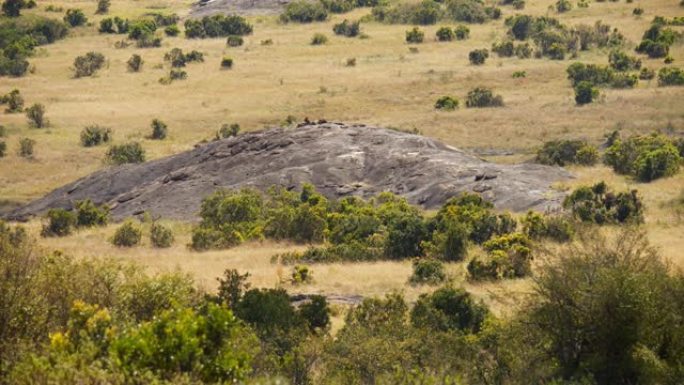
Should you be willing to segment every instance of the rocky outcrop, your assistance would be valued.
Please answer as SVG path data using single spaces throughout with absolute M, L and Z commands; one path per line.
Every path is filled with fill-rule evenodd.
M 569 173 L 560 168 L 531 164 L 506 165 L 494 164 L 430 138 L 392 130 L 362 125 L 347 125 L 339 123 L 304 124 L 297 128 L 276 128 L 253 132 L 201 145 L 190 151 L 141 164 L 117 166 L 102 170 L 55 190 L 44 197 L 14 211 L 9 215 L 9 219 L 21 219 L 40 214 L 53 207 L 71 208 L 75 201 L 88 198 L 99 204 L 106 203 L 112 208 L 113 218 L 118 219 L 148 211 L 155 216 L 188 220 L 196 219 L 202 198 L 219 188 L 238 188 L 248 186 L 264 190 L 273 185 L 296 188 L 305 182 L 311 183 L 330 199 L 351 195 L 368 197 L 383 191 L 390 191 L 405 197 L 412 203 L 432 209 L 463 190 L 480 193 L 498 208 L 519 211 L 531 209 L 543 210 L 558 206 L 562 194 L 551 189 L 551 183 L 571 177 Z

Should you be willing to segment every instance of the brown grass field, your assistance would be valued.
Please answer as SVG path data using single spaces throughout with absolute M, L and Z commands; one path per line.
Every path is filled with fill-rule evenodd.
M 634 90 L 605 90 L 599 103 L 577 108 L 564 70 L 573 60 L 558 61 L 491 57 L 484 66 L 469 66 L 468 51 L 477 48 L 488 48 L 505 34 L 502 20 L 471 26 L 470 40 L 445 43 L 434 42 L 434 33 L 440 25 L 424 27 L 426 42 L 417 46 L 418 53 L 410 52 L 403 35 L 410 26 L 362 23 L 362 30 L 369 39 L 351 39 L 332 35 L 332 25 L 345 18 L 358 19 L 371 11 L 363 8 L 344 15 L 334 15 L 326 22 L 306 25 L 278 23 L 276 16 L 249 17 L 255 29 L 240 48 L 226 48 L 225 39 L 190 40 L 183 37 L 164 38 L 161 49 L 114 48 L 123 35 L 98 35 L 94 1 L 43 1 L 35 12 L 56 18 L 62 15 L 42 11 L 47 4 L 84 9 L 92 25 L 73 29 L 68 38 L 39 49 L 38 55 L 31 60 L 36 72 L 21 78 L 0 78 L 0 95 L 14 88 L 20 89 L 28 105 L 38 102 L 45 104 L 51 125 L 48 129 L 29 129 L 24 114 L 0 114 L 0 122 L 9 129 L 9 154 L 0 163 L 0 204 L 16 204 L 32 200 L 63 184 L 101 168 L 105 147 L 83 149 L 79 142 L 80 130 L 89 123 L 112 127 L 116 143 L 140 139 L 152 159 L 187 150 L 200 140 L 212 138 L 221 124 L 236 122 L 248 130 L 278 125 L 288 116 L 355 122 L 419 130 L 424 134 L 466 149 L 487 148 L 515 150 L 515 156 L 494 158 L 498 161 L 511 162 L 526 159 L 543 141 L 560 138 L 585 138 L 598 144 L 606 133 L 619 127 L 627 134 L 662 130 L 673 135 L 684 133 L 684 87 L 657 87 L 656 81 L 642 82 Z M 290 271 L 269 263 L 272 254 L 297 247 L 275 243 L 249 244 L 230 250 L 200 253 L 190 252 L 185 246 L 189 237 L 189 225 L 175 223 L 177 242 L 171 249 L 157 250 L 145 245 L 129 250 L 117 249 L 106 242 L 114 227 L 83 231 L 67 238 L 41 240 L 43 247 L 60 249 L 79 257 L 115 257 L 142 263 L 154 271 L 179 268 L 193 273 L 201 284 L 211 289 L 222 270 L 232 267 L 251 272 L 254 286 L 276 286 Z M 670 203 L 684 193 L 684 174 L 642 185 L 601 167 L 571 169 L 578 178 L 557 187 L 562 188 L 604 180 L 617 189 L 637 188 L 647 203 L 646 228 L 653 243 L 678 266 L 684 267 L 684 206 Z M 628 39 L 630 49 L 636 44 L 655 15 L 673 16 L 683 14 L 678 0 L 658 0 L 597 3 L 559 15 L 548 10 L 551 0 L 528 0 L 524 12 L 504 7 L 502 19 L 514 13 L 550 14 L 569 24 L 592 23 L 601 20 L 619 29 Z M 381 262 L 364 264 L 335 264 L 314 266 L 315 283 L 293 291 L 375 295 L 401 289 L 410 300 L 428 289 L 406 285 L 411 268 L 410 262 Z M 464 264 L 449 265 L 452 277 L 500 312 L 515 304 L 530 285 L 526 280 L 474 285 L 464 282 Z M 503 96 L 506 106 L 498 109 L 461 109 L 451 112 L 437 112 L 432 105 L 439 96 L 450 94 L 463 100 L 468 90 L 479 85 L 489 86 Z M 174 12 L 187 17 L 190 1 L 146 0 L 114 0 L 108 16 L 134 17 L 151 11 Z M 169 73 L 169 64 L 163 61 L 164 53 L 175 47 L 204 52 L 206 62 L 187 65 L 188 79 L 163 86 L 158 80 Z M 107 57 L 107 67 L 91 78 L 73 79 L 71 68 L 74 58 L 89 51 L 101 52 Z M 152 118 L 159 118 L 169 124 L 170 136 L 166 141 L 145 140 Z M 35 160 L 28 160 L 15 155 L 21 136 L 37 140 Z M 127 73 L 126 62 L 133 53 L 141 54 L 145 62 L 141 73 Z M 607 64 L 607 51 L 580 53 L 579 61 Z M 315 32 L 327 34 L 329 42 L 321 47 L 308 44 Z M 677 66 L 684 62 L 684 51 L 680 42 L 671 50 Z M 235 59 L 233 70 L 221 70 L 218 63 L 225 54 Z M 646 67 L 657 69 L 664 65 L 661 60 L 642 59 Z M 632 16 L 632 9 L 639 5 L 647 11 L 640 17 Z M 513 71 L 526 70 L 526 79 L 512 79 Z M 356 67 L 344 66 L 348 57 L 357 59 Z M 259 44 L 265 38 L 274 40 L 270 47 Z M 37 234 L 38 221 L 29 224 Z

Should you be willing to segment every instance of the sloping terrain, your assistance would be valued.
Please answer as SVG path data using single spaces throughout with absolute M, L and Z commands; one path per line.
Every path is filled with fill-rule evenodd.
M 201 145 L 190 151 L 142 164 L 118 166 L 102 170 L 60 188 L 10 214 L 10 219 L 25 219 L 54 207 L 70 208 L 75 201 L 88 198 L 99 204 L 106 203 L 111 207 L 114 218 L 119 219 L 147 211 L 156 216 L 178 219 L 195 219 L 202 199 L 216 189 L 249 186 L 264 190 L 273 185 L 295 188 L 306 182 L 314 184 L 316 188 L 330 198 L 352 195 L 367 197 L 387 190 L 405 196 L 410 202 L 429 208 L 440 205 L 447 199 L 463 191 L 474 191 L 482 194 L 499 208 L 520 211 L 532 208 L 543 210 L 557 205 L 561 194 L 550 189 L 551 183 L 571 177 L 564 169 L 531 164 L 501 165 L 490 163 L 430 138 L 381 128 L 337 123 L 304 124 L 297 128 L 274 128 L 242 135 Z

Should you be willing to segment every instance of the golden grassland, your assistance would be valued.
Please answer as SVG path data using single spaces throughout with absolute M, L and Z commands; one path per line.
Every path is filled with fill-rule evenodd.
M 424 27 L 427 40 L 412 54 L 403 37 L 409 26 L 363 23 L 362 29 L 369 39 L 351 39 L 333 36 L 331 26 L 345 18 L 356 19 L 370 12 L 366 8 L 344 15 L 333 15 L 328 22 L 306 25 L 278 23 L 275 16 L 250 17 L 255 33 L 247 37 L 242 48 L 227 48 L 224 39 L 189 40 L 182 37 L 164 38 L 162 49 L 113 48 L 122 35 L 98 35 L 97 26 L 102 16 L 94 16 L 95 1 L 44 1 L 39 8 L 49 5 L 84 9 L 93 25 L 74 29 L 66 39 L 40 49 L 38 55 L 31 60 L 36 72 L 19 79 L 0 78 L 0 94 L 18 87 L 28 103 L 44 103 L 51 126 L 47 129 L 29 129 L 23 114 L 0 114 L 1 123 L 9 129 L 10 154 L 0 161 L 0 201 L 25 202 L 102 167 L 104 147 L 84 149 L 79 145 L 79 133 L 84 126 L 95 123 L 113 128 L 116 143 L 134 140 L 142 141 L 150 159 L 186 150 L 202 139 L 212 138 L 221 124 L 236 122 L 248 130 L 278 125 L 287 115 L 417 129 L 423 133 L 463 148 L 492 147 L 519 151 L 517 156 L 496 158 L 503 161 L 521 160 L 546 139 L 586 138 L 598 144 L 607 131 L 621 127 L 625 133 L 644 133 L 667 128 L 675 132 L 684 130 L 684 88 L 657 88 L 655 82 L 643 82 L 634 90 L 605 90 L 599 103 L 577 108 L 564 70 L 573 61 L 523 60 L 492 56 L 483 67 L 468 65 L 468 51 L 477 48 L 488 48 L 505 33 L 501 21 L 471 26 L 471 40 L 447 43 L 434 42 L 435 26 Z M 107 241 L 116 226 L 86 230 L 65 238 L 40 240 L 46 249 L 59 249 L 78 257 L 112 257 L 143 264 L 153 272 L 179 268 L 192 273 L 203 287 L 214 289 L 217 277 L 228 267 L 250 272 L 252 285 L 264 287 L 283 285 L 296 292 L 377 295 L 400 289 L 410 301 L 430 288 L 407 285 L 411 269 L 410 261 L 313 265 L 315 283 L 294 287 L 286 282 L 290 269 L 270 263 L 271 255 L 304 247 L 270 242 L 251 243 L 229 250 L 198 253 L 187 250 L 191 225 L 171 222 L 177 241 L 170 249 L 153 249 L 146 240 L 141 247 L 120 250 Z M 653 243 L 678 266 L 684 266 L 684 209 L 670 203 L 684 191 L 684 174 L 643 185 L 613 173 L 609 168 L 599 167 L 571 169 L 577 178 L 557 186 L 562 189 L 604 180 L 619 190 L 638 188 L 647 203 L 646 228 Z M 675 16 L 683 11 L 674 0 L 590 3 L 590 7 L 558 15 L 548 11 L 549 0 L 528 0 L 524 14 L 553 14 L 569 24 L 605 22 L 620 29 L 633 47 L 655 15 Z M 514 307 L 530 289 L 530 280 L 475 284 L 465 281 L 465 263 L 447 265 L 453 280 L 487 302 L 498 313 Z M 432 106 L 438 97 L 449 93 L 463 100 L 468 90 L 479 85 L 492 87 L 505 98 L 506 107 L 495 109 L 460 109 L 453 112 L 436 112 Z M 109 16 L 133 17 L 152 11 L 176 12 L 185 17 L 190 3 L 152 0 L 114 0 Z M 205 63 L 187 65 L 188 79 L 163 86 L 157 81 L 170 70 L 162 55 L 174 47 L 205 52 Z M 70 70 L 74 57 L 92 50 L 105 54 L 108 65 L 91 78 L 74 79 Z M 159 118 L 169 124 L 170 136 L 166 141 L 145 140 L 152 118 Z M 20 136 L 37 140 L 35 160 L 26 160 L 14 154 Z M 127 73 L 126 62 L 133 53 L 141 54 L 145 62 L 141 73 Z M 607 51 L 582 53 L 578 60 L 606 64 Z M 329 42 L 323 46 L 308 45 L 315 32 L 328 34 Z M 225 54 L 235 59 L 233 70 L 220 70 L 219 62 Z M 684 62 L 684 51 L 679 44 L 672 49 L 676 64 Z M 656 69 L 663 65 L 662 61 L 643 59 L 645 66 Z M 635 18 L 630 11 L 637 6 L 645 8 L 645 16 Z M 526 70 L 527 79 L 512 79 L 512 72 Z M 36 220 L 28 225 L 37 237 L 40 224 Z M 355 67 L 345 67 L 346 59 L 357 58 Z M 266 47 L 259 42 L 271 38 L 275 44 Z M 515 12 L 509 7 L 504 7 L 503 18 Z

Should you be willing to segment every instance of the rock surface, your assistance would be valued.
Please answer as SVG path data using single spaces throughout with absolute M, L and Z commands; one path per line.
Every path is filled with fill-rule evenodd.
M 282 10 L 291 0 L 210 0 L 206 1 L 200 1 L 192 5 L 191 12 L 191 17 L 199 17 L 210 16 L 216 14 L 235 14 L 247 16 L 276 14 L 281 12 Z
M 88 198 L 99 204 L 107 203 L 115 220 L 149 211 L 154 216 L 187 220 L 196 220 L 202 199 L 219 188 L 236 188 L 248 186 L 264 190 L 273 185 L 295 188 L 308 181 L 329 198 L 337 198 L 349 195 L 368 197 L 383 191 L 390 191 L 404 196 L 412 203 L 432 209 L 463 191 L 478 192 L 500 209 L 519 211 L 531 209 L 543 210 L 558 207 L 562 194 L 549 188 L 552 183 L 572 177 L 561 168 L 530 164 L 506 165 L 493 164 L 433 139 L 417 135 L 364 125 L 347 125 L 339 123 L 302 124 L 297 128 L 273 128 L 203 144 L 190 151 L 141 164 L 117 166 L 102 170 L 55 190 L 44 197 L 14 211 L 8 215 L 8 219 L 23 220 L 55 207 L 71 208 L 75 201 Z

